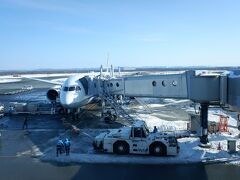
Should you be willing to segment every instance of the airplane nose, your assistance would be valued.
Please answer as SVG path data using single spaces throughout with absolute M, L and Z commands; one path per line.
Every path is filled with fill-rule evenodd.
M 64 104 L 66 105 L 70 105 L 72 101 L 68 98 L 66 98 Z
M 71 106 L 73 103 L 73 99 L 67 92 L 65 95 L 60 98 L 61 104 L 66 108 L 71 108 Z

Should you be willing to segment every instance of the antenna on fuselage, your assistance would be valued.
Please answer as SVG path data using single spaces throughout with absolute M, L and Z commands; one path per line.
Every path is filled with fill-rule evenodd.
M 102 77 L 103 73 L 103 66 L 101 64 L 100 69 L 100 77 Z
M 108 67 L 109 59 L 109 51 L 107 54 L 107 69 L 106 71 L 108 74 L 109 70 L 109 65 Z
M 120 77 L 121 70 L 120 65 L 118 68 L 118 74 Z
M 113 65 L 111 65 L 111 69 L 110 74 L 111 77 L 114 77 L 114 69 Z

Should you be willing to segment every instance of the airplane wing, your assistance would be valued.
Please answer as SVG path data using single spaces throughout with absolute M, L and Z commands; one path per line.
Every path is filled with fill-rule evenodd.
M 55 85 L 62 85 L 64 81 L 66 78 L 57 79 L 49 80 L 41 79 L 37 78 L 27 77 L 22 76 L 22 78 L 30 79 L 33 80 L 47 83 Z

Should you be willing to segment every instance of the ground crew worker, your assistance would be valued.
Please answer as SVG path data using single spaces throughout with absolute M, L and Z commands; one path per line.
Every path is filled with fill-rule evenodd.
M 156 126 L 154 126 L 153 133 L 155 133 L 159 130 L 157 130 Z
M 59 138 L 56 145 L 56 156 L 58 157 L 59 154 L 62 154 L 62 149 L 64 145 L 62 140 Z
M 65 149 L 66 155 L 67 157 L 69 155 L 70 149 L 71 144 L 69 139 L 67 137 L 64 142 Z
M 26 117 L 25 116 L 23 125 L 22 129 L 28 129 L 28 118 Z
M 238 118 L 237 125 L 239 132 L 240 130 L 240 113 L 238 113 L 238 117 L 237 115 Z

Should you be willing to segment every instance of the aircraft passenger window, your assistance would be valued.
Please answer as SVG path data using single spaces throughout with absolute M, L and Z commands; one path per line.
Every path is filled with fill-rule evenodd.
M 80 91 L 82 89 L 78 86 L 76 86 L 76 91 Z
M 110 87 L 114 86 L 112 85 L 114 84 L 110 83 Z
M 68 87 L 64 87 L 64 91 L 68 91 Z
M 117 81 L 116 86 L 119 87 L 119 83 Z
M 74 85 L 73 87 L 69 87 L 69 91 L 74 91 L 75 89 Z

